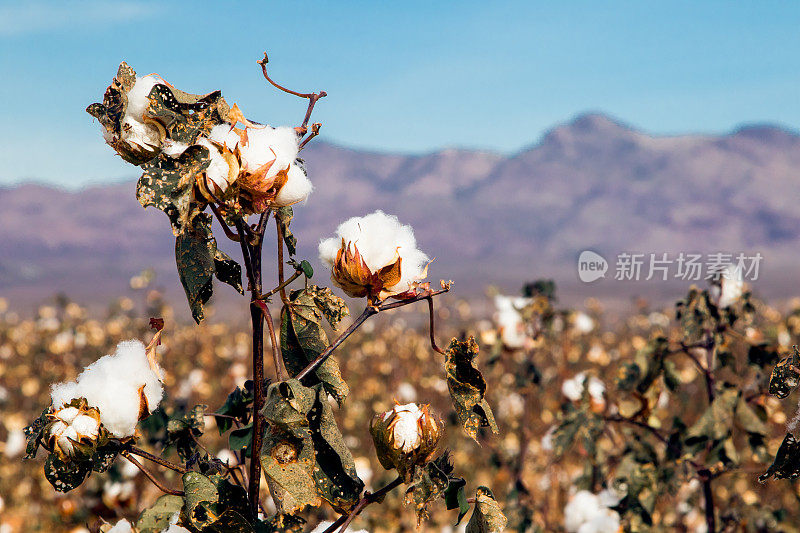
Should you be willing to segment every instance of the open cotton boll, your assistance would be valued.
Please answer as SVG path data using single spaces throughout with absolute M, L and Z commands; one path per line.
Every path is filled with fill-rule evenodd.
M 209 139 L 225 146 L 232 151 L 238 146 L 241 154 L 243 168 L 249 172 L 254 172 L 265 164 L 275 160 L 265 178 L 269 179 L 294 162 L 299 152 L 299 139 L 294 129 L 290 127 L 283 127 L 273 128 L 269 126 L 245 128 L 247 143 L 243 142 L 238 133 L 232 129 L 231 124 L 221 124 L 214 127 L 209 134 Z
M 274 201 L 275 205 L 282 207 L 295 204 L 305 200 L 313 190 L 313 185 L 302 168 L 298 165 L 293 163 L 290 167 L 287 174 L 287 181 L 279 191 Z
M 386 293 L 400 293 L 411 289 L 412 284 L 425 278 L 429 257 L 418 249 L 413 230 L 410 226 L 401 224 L 396 216 L 388 215 L 379 210 L 363 217 L 354 217 L 342 223 L 336 230 L 336 237 L 322 240 L 319 245 L 319 256 L 321 261 L 334 268 L 344 239 L 345 250 L 356 249 L 364 263 L 372 274 L 376 274 L 383 268 L 393 264 L 400 258 L 400 278 L 397 283 L 377 288 Z M 342 288 L 356 283 L 354 279 L 345 280 L 333 278 Z M 359 265 L 337 265 L 343 269 L 356 268 Z
M 726 267 L 722 272 L 718 285 L 713 285 L 710 292 L 713 299 L 719 308 L 727 308 L 736 303 L 744 293 L 746 286 L 742 269 L 732 264 Z
M 524 346 L 527 335 L 525 335 L 525 328 L 520 311 L 532 302 L 532 298 L 520 297 L 512 297 L 501 295 L 495 295 L 494 300 L 496 309 L 495 320 L 500 328 L 503 344 L 510 348 L 520 348 Z
M 75 382 L 60 383 L 53 386 L 51 392 L 54 407 L 58 408 L 68 403 L 73 399 L 84 397 L 89 406 L 99 409 L 102 424 L 114 437 L 121 438 L 133 435 L 139 419 L 140 409 L 140 390 L 142 390 L 149 411 L 154 410 L 159 404 L 163 395 L 163 387 L 159 379 L 160 369 L 150 367 L 145 348 L 141 342 L 134 340 L 119 343 L 114 354 L 104 356 L 86 368 L 77 378 Z
M 132 117 L 136 120 L 141 122 L 149 105 L 149 100 L 148 96 L 155 85 L 165 83 L 161 77 L 154 74 L 142 77 L 137 77 L 136 81 L 131 89 L 127 94 L 128 103 L 127 101 L 126 115 Z
M 188 144 L 177 141 L 170 139 L 166 139 L 162 146 L 162 153 L 171 157 L 178 157 L 185 152 L 188 147 Z
M 620 515 L 603 504 L 601 497 L 585 490 L 581 490 L 576 493 L 565 506 L 564 511 L 565 529 L 570 533 L 618 533 L 620 525 Z
M 129 521 L 125 519 L 122 519 L 116 523 L 107 533 L 133 533 L 132 527 Z
M 205 171 L 206 177 L 216 185 L 223 192 L 228 188 L 228 180 L 230 168 L 227 162 L 216 147 L 207 139 L 202 137 L 198 139 L 196 144 L 207 148 L 210 155 L 210 163 Z

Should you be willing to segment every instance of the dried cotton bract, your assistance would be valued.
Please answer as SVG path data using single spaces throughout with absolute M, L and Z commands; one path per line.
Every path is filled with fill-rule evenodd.
M 388 470 L 394 468 L 408 481 L 413 477 L 415 466 L 425 464 L 433 456 L 442 433 L 442 424 L 431 415 L 428 405 L 418 406 L 413 403 L 405 405 L 396 405 L 389 411 L 375 416 L 369 426 L 380 462 Z
M 160 380 L 160 369 L 153 359 L 149 357 L 143 344 L 136 340 L 120 342 L 114 354 L 104 356 L 89 366 L 77 377 L 76 381 L 59 383 L 52 386 L 51 394 L 53 405 L 57 410 L 77 398 L 85 398 L 89 406 L 99 409 L 101 423 L 114 437 L 121 438 L 132 436 L 139 420 L 157 407 L 163 397 L 163 387 Z
M 378 211 L 363 217 L 354 217 L 341 224 L 337 229 L 335 237 L 322 240 L 319 245 L 319 259 L 332 269 L 332 281 L 349 295 L 355 297 L 368 297 L 372 299 L 383 299 L 390 296 L 398 297 L 414 288 L 414 284 L 424 279 L 427 275 L 428 256 L 418 249 L 412 228 L 399 222 L 397 217 Z

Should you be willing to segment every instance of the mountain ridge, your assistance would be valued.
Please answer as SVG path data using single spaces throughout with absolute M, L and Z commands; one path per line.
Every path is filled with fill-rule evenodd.
M 591 285 L 578 284 L 574 261 L 581 250 L 592 249 L 608 256 L 631 250 L 654 253 L 685 251 L 760 251 L 765 254 L 765 277 L 759 286 L 777 293 L 797 273 L 792 252 L 800 243 L 800 215 L 795 214 L 800 164 L 800 134 L 786 127 L 760 124 L 743 125 L 724 135 L 653 136 L 600 113 L 584 113 L 547 131 L 538 142 L 508 156 L 484 150 L 447 149 L 412 155 L 360 150 L 317 141 L 303 151 L 315 189 L 306 205 L 297 206 L 294 227 L 301 243 L 298 253 L 324 272 L 316 261 L 316 244 L 346 218 L 381 209 L 414 226 L 421 247 L 437 259 L 431 266 L 432 278 L 456 279 L 466 293 L 479 293 L 487 284 L 498 283 L 509 290 L 537 277 L 553 277 L 580 296 L 620 291 L 626 295 L 667 291 L 667 285 L 654 287 L 643 282 L 624 289 L 610 279 Z M 166 287 L 177 283 L 172 254 L 173 239 L 164 215 L 153 209 L 144 210 L 137 204 L 132 181 L 71 190 L 30 183 L 0 188 L 0 248 L 12 251 L 0 257 L 0 290 L 21 301 L 65 289 L 84 297 L 123 291 L 130 276 L 147 267 L 154 267 Z

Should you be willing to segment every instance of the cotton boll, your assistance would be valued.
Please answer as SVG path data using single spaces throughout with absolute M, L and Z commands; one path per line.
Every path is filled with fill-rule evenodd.
M 107 533 L 132 533 L 133 531 L 132 527 L 129 521 L 122 519 L 115 524 Z
M 496 309 L 495 320 L 500 328 L 503 344 L 509 348 L 515 349 L 523 347 L 527 338 L 525 331 L 525 326 L 520 311 L 532 302 L 532 298 L 516 297 L 512 297 L 501 295 L 496 295 L 494 301 Z
M 11 459 L 17 457 L 25 451 L 27 443 L 27 440 L 23 431 L 21 430 L 14 430 L 9 432 L 6 440 L 3 454 L 6 458 Z
M 416 240 L 411 226 L 401 224 L 396 217 L 377 211 L 363 217 L 354 217 L 341 224 L 336 231 L 336 237 L 322 240 L 319 245 L 320 258 L 322 262 L 345 273 L 353 269 L 358 269 L 362 266 L 347 263 L 342 253 L 344 263 L 336 265 L 338 254 L 344 239 L 345 249 L 353 252 L 357 250 L 366 266 L 373 276 L 383 268 L 396 263 L 400 258 L 400 280 L 392 286 L 370 287 L 371 291 L 378 292 L 384 295 L 401 293 L 410 290 L 413 283 L 424 279 L 429 258 L 425 253 L 417 249 Z M 358 286 L 358 279 L 338 279 L 334 276 L 334 282 L 354 296 L 364 296 L 353 289 Z
M 180 518 L 180 513 L 174 513 L 170 519 L 168 527 L 162 530 L 161 533 L 191 533 L 189 530 L 177 524 Z
M 274 201 L 275 205 L 282 207 L 295 204 L 305 200 L 309 195 L 313 189 L 313 185 L 302 168 L 296 164 L 291 164 L 287 174 L 287 181 L 279 191 Z
M 111 355 L 106 355 L 90 365 L 80 374 L 75 382 L 54 385 L 51 392 L 54 406 L 58 408 L 76 398 L 85 398 L 89 406 L 97 408 L 100 412 L 101 422 L 112 435 L 119 438 L 133 435 L 140 414 L 140 390 L 142 390 L 147 403 L 148 410 L 152 412 L 159 404 L 163 395 L 163 387 L 159 379 L 160 368 L 151 369 L 144 346 L 140 341 L 125 341 L 118 344 L 116 352 Z
M 188 147 L 188 144 L 177 141 L 170 139 L 166 139 L 162 146 L 162 152 L 166 155 L 171 157 L 176 158 L 183 154 Z
M 253 172 L 265 164 L 274 160 L 273 164 L 266 176 L 267 179 L 274 177 L 279 171 L 285 169 L 296 160 L 299 150 L 299 139 L 294 129 L 290 127 L 282 127 L 274 128 L 267 126 L 261 128 L 246 128 L 247 143 L 240 146 L 243 164 L 246 170 Z
M 729 265 L 723 271 L 718 285 L 712 286 L 711 293 L 712 298 L 720 308 L 727 308 L 734 304 L 740 299 L 744 292 L 746 287 L 744 280 L 742 269 L 734 265 Z
M 206 177 L 216 185 L 223 193 L 227 188 L 229 184 L 228 179 L 230 168 L 227 162 L 216 147 L 207 139 L 202 137 L 198 139 L 196 144 L 206 147 L 209 151 L 210 163 L 205 171 Z
M 233 127 L 231 124 L 225 123 L 213 127 L 209 133 L 208 138 L 213 141 L 221 145 L 225 146 L 232 151 L 241 143 L 241 139 L 237 132 L 232 129 Z
M 564 509 L 564 524 L 567 531 L 571 533 L 577 533 L 583 524 L 587 522 L 600 513 L 600 505 L 599 498 L 590 492 L 585 490 L 580 490 L 569 500 Z
M 406 405 L 398 406 L 394 409 L 395 418 L 396 422 L 393 427 L 394 442 L 403 452 L 407 453 L 411 451 L 419 445 L 421 440 L 421 436 L 419 424 L 419 420 L 422 416 L 422 412 L 416 404 L 411 403 Z M 386 415 L 383 419 L 386 420 Z
M 588 392 L 593 401 L 600 402 L 604 401 L 605 386 L 602 381 L 595 377 L 590 377 L 588 384 Z
M 138 77 L 135 83 L 127 95 L 128 103 L 127 101 L 126 115 L 133 117 L 136 121 L 142 121 L 145 113 L 149 105 L 149 95 L 154 86 L 158 84 L 165 84 L 164 80 L 155 74 L 142 77 Z
M 593 319 L 587 314 L 582 312 L 577 312 L 574 317 L 574 326 L 576 331 L 581 334 L 587 334 L 591 332 L 594 328 L 595 324 Z
M 572 378 L 565 381 L 562 385 L 562 394 L 572 401 L 579 401 L 583 393 L 584 384 L 586 377 L 585 373 L 580 373 Z

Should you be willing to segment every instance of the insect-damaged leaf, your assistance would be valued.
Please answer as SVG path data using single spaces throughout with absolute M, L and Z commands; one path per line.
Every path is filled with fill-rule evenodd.
M 214 126 L 226 122 L 230 109 L 218 90 L 204 95 L 194 95 L 160 84 L 154 86 L 149 95 L 150 104 L 147 111 L 147 115 L 160 123 L 166 130 L 168 138 L 178 142 L 189 144 L 194 143 L 199 136 L 208 134 Z
M 485 399 L 486 383 L 481 373 L 474 365 L 474 360 L 480 349 L 472 336 L 464 342 L 453 338 L 446 351 L 445 367 L 447 374 L 448 389 L 457 414 L 467 434 L 477 442 L 477 432 L 480 427 L 490 427 L 495 434 L 499 432 L 491 408 Z
M 242 270 L 240 265 L 228 255 L 217 248 L 214 255 L 215 273 L 218 280 L 231 286 L 241 294 L 245 294 L 242 284 Z
M 328 347 L 328 338 L 322 326 L 323 315 L 313 296 L 318 293 L 312 290 L 304 289 L 292 292 L 289 305 L 284 306 L 281 313 L 281 328 L 280 337 L 282 355 L 286 369 L 291 375 L 296 375 Z M 329 357 L 317 369 L 315 374 L 318 381 L 323 383 L 327 392 L 335 397 L 337 401 L 341 404 L 349 393 L 349 388 L 342 377 L 338 362 L 334 357 Z
M 466 527 L 466 533 L 499 533 L 505 530 L 507 519 L 503 513 L 491 490 L 482 486 L 476 490 L 476 499 L 475 508 L 471 517 Z
M 191 220 L 199 213 L 192 193 L 197 175 L 204 171 L 210 163 L 209 151 L 206 147 L 195 145 L 189 147 L 177 158 L 162 155 L 142 166 L 144 172 L 137 183 L 137 199 L 143 207 L 153 206 L 165 213 L 172 224 L 173 234 L 177 236 L 189 229 Z
M 42 441 L 42 435 L 49 422 L 48 415 L 52 412 L 52 408 L 49 406 L 42 411 L 41 415 L 28 426 L 24 428 L 24 434 L 27 441 L 25 459 L 29 459 L 34 458 Z
M 319 310 L 331 326 L 335 329 L 344 317 L 349 316 L 349 311 L 343 299 L 332 292 L 330 288 L 325 288 L 314 285 L 309 285 L 306 290 L 313 300 Z
M 46 478 L 55 489 L 60 492 L 68 492 L 82 484 L 91 471 L 91 462 L 87 461 L 63 461 L 55 454 L 50 454 L 45 462 L 44 469 L 44 473 Z
M 168 446 L 175 445 L 180 457 L 186 462 L 194 454 L 197 449 L 196 437 L 202 435 L 205 428 L 204 414 L 207 406 L 203 405 L 196 405 L 187 414 L 170 419 L 167 424 L 166 430 L 167 436 L 164 444 Z
M 176 262 L 181 282 L 184 288 L 193 317 L 198 324 L 204 317 L 204 306 L 211 297 L 213 290 L 213 276 L 230 285 L 242 294 L 241 275 L 241 267 L 226 254 L 217 249 L 217 243 L 211 231 L 211 218 L 210 214 L 200 213 L 194 219 L 191 228 L 176 237 Z
M 159 533 L 167 529 L 170 521 L 175 514 L 180 512 L 183 506 L 184 501 L 182 497 L 175 495 L 163 495 L 149 508 L 143 511 L 136 523 L 136 530 L 140 533 Z
M 270 385 L 263 414 L 269 426 L 261 452 L 261 463 L 279 512 L 292 514 L 308 505 L 318 506 L 323 498 L 337 509 L 349 508 L 357 501 L 364 486 L 356 474 L 355 465 L 349 450 L 344 443 L 322 385 L 304 387 L 299 381 L 293 379 Z
M 448 475 L 433 461 L 428 463 L 422 468 L 418 469 L 416 473 L 415 478 L 407 490 L 405 496 L 405 501 L 407 505 L 413 505 L 417 514 L 417 521 L 418 527 L 428 516 L 427 507 L 431 503 L 443 496 L 449 482 Z
M 759 477 L 759 481 L 765 482 L 771 477 L 778 479 L 794 479 L 800 476 L 800 444 L 791 433 L 787 433 L 779 448 L 775 458 L 772 464 L 764 474 Z
M 781 399 L 786 398 L 791 392 L 800 382 L 800 357 L 796 350 L 792 355 L 783 359 L 774 367 L 770 378 L 769 389 L 769 393 Z
M 185 504 L 182 512 L 191 526 L 199 530 L 208 531 L 248 531 L 248 529 L 223 529 L 232 522 L 242 524 L 237 518 L 250 517 L 246 492 L 240 487 L 230 483 L 219 475 L 205 476 L 198 472 L 190 471 L 183 476 L 183 482 L 185 494 Z M 253 531 L 251 525 L 249 531 Z M 249 524 L 245 519 L 244 523 Z

